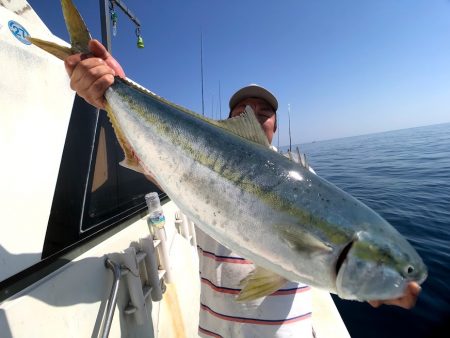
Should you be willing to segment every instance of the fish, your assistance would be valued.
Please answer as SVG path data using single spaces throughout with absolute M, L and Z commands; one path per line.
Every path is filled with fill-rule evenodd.
M 271 294 L 289 281 L 298 281 L 329 291 L 344 299 L 363 301 L 391 299 L 402 296 L 409 281 L 421 283 L 427 278 L 427 268 L 415 249 L 396 229 L 378 214 L 360 201 L 309 170 L 303 160 L 298 163 L 272 150 L 268 141 L 251 107 L 247 106 L 242 116 L 220 121 L 210 119 L 169 101 L 127 79 L 116 77 L 113 85 L 105 91 L 106 110 L 126 158 L 120 164 L 136 171 L 153 174 L 160 186 L 175 203 L 199 228 L 219 242 L 254 263 L 256 269 L 241 281 L 242 289 L 236 300 L 245 302 Z M 62 8 L 71 40 L 71 47 L 64 47 L 32 37 L 31 42 L 61 59 L 75 53 L 89 53 L 87 44 L 91 37 L 81 16 L 70 0 L 61 0 Z

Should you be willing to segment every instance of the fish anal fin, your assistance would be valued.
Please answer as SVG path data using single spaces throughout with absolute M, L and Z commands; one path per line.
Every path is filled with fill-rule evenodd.
M 251 301 L 271 294 L 283 287 L 287 281 L 286 279 L 270 271 L 260 267 L 256 267 L 254 271 L 253 271 L 245 278 L 240 283 L 243 287 L 236 299 L 238 301 L 244 302 L 245 301 Z
M 270 147 L 270 144 L 253 110 L 250 106 L 246 106 L 244 113 L 239 116 L 228 119 L 227 120 L 215 121 L 216 125 L 233 133 L 246 139 L 268 147 Z

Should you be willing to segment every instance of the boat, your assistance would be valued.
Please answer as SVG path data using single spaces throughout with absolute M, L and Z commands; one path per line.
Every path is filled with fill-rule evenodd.
M 0 62 L 3 68 L 0 83 L 0 148 L 3 159 L 0 178 L 0 195 L 2 220 L 0 226 L 0 337 L 197 337 L 200 287 L 194 225 L 159 188 L 143 176 L 118 165 L 123 155 L 106 114 L 89 105 L 72 91 L 62 62 L 29 43 L 25 36 L 32 35 L 61 44 L 68 44 L 53 34 L 26 0 L 0 1 Z M 349 337 L 348 333 L 329 294 L 314 289 L 314 327 L 317 337 Z M 165 227 L 155 228 L 149 220 L 145 195 L 155 192 L 160 201 L 165 219 Z

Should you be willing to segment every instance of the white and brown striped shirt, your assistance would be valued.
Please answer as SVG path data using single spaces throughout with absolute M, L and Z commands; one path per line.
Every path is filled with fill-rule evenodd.
M 234 299 L 240 290 L 239 282 L 244 278 L 254 269 L 253 263 L 240 257 L 224 246 L 197 228 L 197 238 L 200 268 L 201 287 L 199 333 L 199 337 L 221 337 L 225 338 L 242 337 L 256 337 L 261 338 L 268 337 L 312 337 L 312 322 L 311 318 L 312 312 L 310 287 L 299 283 L 289 282 L 283 288 L 268 296 L 249 302 L 238 302 Z

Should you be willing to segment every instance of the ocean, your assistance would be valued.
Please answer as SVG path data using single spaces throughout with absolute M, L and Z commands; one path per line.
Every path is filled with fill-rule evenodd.
M 395 337 L 421 338 L 426 337 L 450 337 L 450 123 L 442 124 L 373 134 L 304 144 L 299 145 L 300 151 L 306 154 L 309 163 L 318 174 L 363 202 L 381 215 L 409 240 L 423 259 L 428 268 L 428 277 L 422 286 L 422 291 L 414 309 L 406 310 L 392 306 L 383 306 L 376 309 L 365 303 L 341 300 L 337 297 L 333 297 L 352 338 Z

